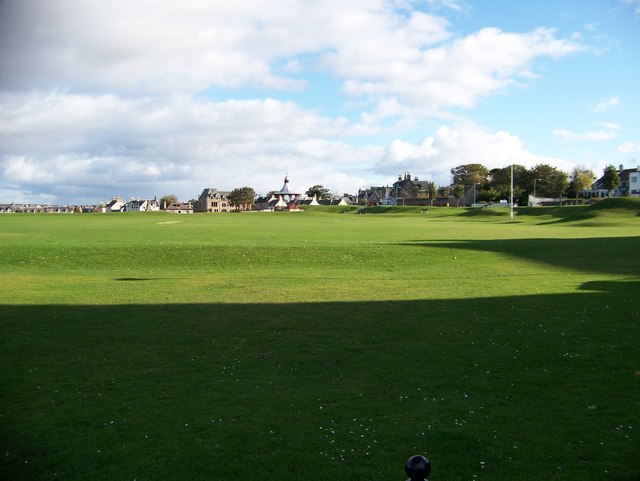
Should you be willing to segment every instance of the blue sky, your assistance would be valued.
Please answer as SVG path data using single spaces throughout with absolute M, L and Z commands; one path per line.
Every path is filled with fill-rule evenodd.
M 0 2 L 0 202 L 96 203 L 117 196 L 150 197 L 173 193 L 185 201 L 211 187 L 226 190 L 247 185 L 261 193 L 280 188 L 287 172 L 296 191 L 321 183 L 336 193 L 355 192 L 364 186 L 389 184 L 405 171 L 443 186 L 450 183 L 450 167 L 477 161 L 491 168 L 516 163 L 532 166 L 546 162 L 568 172 L 577 165 L 593 169 L 598 175 L 607 164 L 640 166 L 640 0 L 557 1 L 385 0 L 296 0 L 223 2 L 150 0 L 48 0 L 4 0 Z

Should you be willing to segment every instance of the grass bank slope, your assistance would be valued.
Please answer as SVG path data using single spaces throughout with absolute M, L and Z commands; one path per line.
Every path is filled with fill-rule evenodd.
M 584 225 L 590 225 L 595 226 L 599 225 L 612 226 L 622 222 L 636 222 L 640 224 L 640 198 L 614 198 L 601 201 L 590 206 L 586 209 L 577 211 L 571 215 L 561 219 L 566 222 L 580 222 Z

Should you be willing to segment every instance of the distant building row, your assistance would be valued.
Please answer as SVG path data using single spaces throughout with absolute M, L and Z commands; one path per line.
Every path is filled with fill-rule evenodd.
M 421 181 L 407 173 L 390 186 L 375 186 L 359 190 L 357 196 L 346 195 L 336 200 L 321 200 L 294 192 L 289 185 L 287 176 L 283 186 L 280 190 L 256 199 L 254 207 L 259 210 L 298 210 L 301 205 L 347 205 L 359 203 L 367 205 L 435 205 L 447 205 L 451 202 L 461 200 L 463 205 L 471 205 L 475 200 L 475 185 L 465 190 L 464 196 L 460 199 L 450 196 L 433 199 L 428 191 L 430 182 Z M 176 203 L 162 206 L 156 197 L 150 200 L 131 198 L 127 203 L 120 197 L 115 197 L 109 202 L 92 205 L 45 205 L 25 203 L 0 204 L 0 213 L 22 212 L 29 213 L 115 212 L 145 211 L 150 212 L 164 210 L 171 212 L 185 214 L 196 212 L 229 212 L 234 209 L 229 200 L 230 192 L 207 187 L 200 195 L 196 203 Z M 620 164 L 619 169 L 620 183 L 612 193 L 613 197 L 624 196 L 640 197 L 640 166 L 627 170 Z M 581 193 L 584 198 L 592 199 L 609 197 L 609 192 L 604 186 L 602 177 L 594 182 L 591 188 Z
M 104 212 L 150 211 L 160 211 L 160 205 L 156 198 L 152 200 L 131 199 L 127 203 L 120 197 L 114 197 L 110 202 L 102 203 L 95 205 L 58 205 L 23 203 L 0 204 L 0 213 L 81 213 Z

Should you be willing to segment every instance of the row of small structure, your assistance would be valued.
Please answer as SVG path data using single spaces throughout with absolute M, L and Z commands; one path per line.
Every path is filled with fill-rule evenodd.
M 321 200 L 298 193 L 290 188 L 288 177 L 285 178 L 283 187 L 278 191 L 256 199 L 253 206 L 258 210 L 299 210 L 301 206 L 327 204 L 347 205 L 359 203 L 370 205 L 396 205 L 401 202 L 405 205 L 447 205 L 461 200 L 452 196 L 435 199 L 430 199 L 415 194 L 426 192 L 428 182 L 421 182 L 407 173 L 403 176 L 399 176 L 397 181 L 391 186 L 372 187 L 360 190 L 357 196 L 346 195 L 336 200 Z M 13 203 L 0 205 L 0 213 L 22 212 L 31 213 L 56 213 L 154 211 L 164 210 L 176 213 L 213 212 L 229 212 L 234 209 L 228 198 L 230 193 L 213 188 L 203 189 L 196 203 L 176 203 L 161 206 L 157 198 L 151 200 L 131 199 L 126 203 L 122 197 L 115 197 L 109 202 L 96 205 L 49 205 Z M 620 164 L 620 183 L 612 196 L 640 196 L 640 168 L 626 169 Z M 590 190 L 583 192 L 583 197 L 590 199 L 608 197 L 610 193 L 601 184 L 601 178 L 595 182 Z M 475 199 L 475 185 L 465 192 L 465 196 L 462 200 L 463 205 L 471 205 Z M 530 196 L 529 205 L 544 205 L 545 200 L 554 203 L 558 199 L 542 199 Z M 411 193 L 415 195 L 406 198 L 398 193 Z

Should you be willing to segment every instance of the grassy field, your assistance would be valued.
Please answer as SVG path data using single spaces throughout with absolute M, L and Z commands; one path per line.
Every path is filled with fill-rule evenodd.
M 0 219 L 0 408 L 1 478 L 11 480 L 299 480 L 404 480 L 403 463 L 411 454 L 426 453 L 434 465 L 431 480 L 640 480 L 640 203 L 627 199 L 586 207 L 519 209 L 512 220 L 506 210 L 438 208 L 310 209 L 303 213 L 62 215 L 2 215 Z

